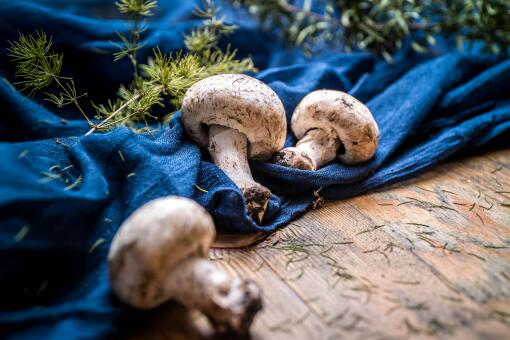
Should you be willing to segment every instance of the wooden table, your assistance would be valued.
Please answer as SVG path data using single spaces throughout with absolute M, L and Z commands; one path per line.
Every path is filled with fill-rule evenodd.
M 256 280 L 264 291 L 264 308 L 254 323 L 251 334 L 252 339 L 386 339 L 415 338 L 510 339 L 510 150 L 500 150 L 483 155 L 448 162 L 435 167 L 415 179 L 348 200 L 327 202 L 251 248 L 236 250 L 211 250 L 210 259 L 227 271 Z M 134 338 L 196 339 L 210 338 L 211 331 L 203 318 L 194 313 L 189 314 L 177 304 L 169 304 L 154 312 L 148 324 Z

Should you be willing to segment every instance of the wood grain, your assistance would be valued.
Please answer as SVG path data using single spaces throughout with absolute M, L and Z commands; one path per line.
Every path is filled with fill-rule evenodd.
M 510 328 L 510 150 L 502 150 L 483 155 L 449 162 L 437 166 L 415 179 L 351 199 L 327 203 L 248 249 L 213 249 L 209 256 L 218 266 L 235 274 L 255 279 L 264 290 L 264 310 L 254 322 L 251 339 L 400 339 L 415 338 L 508 339 Z M 212 334 L 204 319 L 171 303 L 155 313 L 149 323 L 135 338 L 186 339 L 210 338 Z M 255 239 L 250 235 L 244 242 Z M 242 238 L 234 241 L 244 244 Z

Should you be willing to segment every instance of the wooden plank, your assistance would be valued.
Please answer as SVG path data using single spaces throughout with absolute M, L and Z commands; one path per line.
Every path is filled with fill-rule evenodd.
M 319 209 L 313 211 L 249 249 L 214 249 L 210 256 L 218 266 L 234 274 L 255 279 L 264 290 L 264 310 L 253 325 L 252 338 L 261 339 L 421 338 L 506 339 L 510 333 L 510 207 L 504 206 L 510 199 L 510 149 L 442 164 L 412 180 L 348 200 L 327 203 Z M 178 306 L 170 305 L 163 319 L 152 326 L 151 338 L 156 334 L 166 334 L 161 338 L 202 338 L 212 335 L 205 321 L 192 313 L 189 318 Z
M 258 283 L 260 287 L 264 287 L 263 296 L 265 306 L 263 312 L 255 319 L 250 336 L 251 340 L 266 339 L 268 335 L 281 339 L 293 339 L 297 337 L 309 339 L 325 339 L 329 337 L 331 332 L 325 323 L 311 311 L 308 305 L 291 289 L 285 283 L 267 264 L 263 259 L 251 250 L 241 250 L 213 249 L 210 253 L 210 260 L 231 274 L 252 279 Z M 200 339 L 209 338 L 213 335 L 213 331 L 204 317 L 197 313 L 186 311 L 183 307 L 176 304 L 171 303 L 151 313 L 147 323 L 137 333 L 133 335 L 132 339 Z
M 270 265 L 252 249 L 239 250 L 213 249 L 210 256 L 219 266 L 235 275 L 252 279 L 258 283 L 260 287 L 263 287 L 264 311 L 255 321 L 252 327 L 251 339 L 266 339 L 268 335 L 282 339 L 294 339 L 298 336 L 307 339 L 316 339 L 327 338 L 330 332 L 323 321 L 312 312 L 307 304 L 298 294 L 285 284 L 285 281 L 272 270 Z
M 399 228 L 395 228 L 390 234 L 402 244 L 405 244 L 404 239 L 413 244 L 413 252 L 449 280 L 458 291 L 462 291 L 478 302 L 485 302 L 493 296 L 510 296 L 510 288 L 505 277 L 510 270 L 510 256 L 508 244 L 509 236 L 509 228 L 503 223 L 509 219 L 504 208 L 495 206 L 487 211 L 471 204 L 476 201 L 473 192 L 465 188 L 462 182 L 453 182 L 449 176 L 436 175 L 434 179 L 435 187 L 456 193 L 454 198 L 440 199 L 438 194 L 423 190 L 418 196 L 416 187 L 408 185 L 391 191 L 391 194 L 385 194 L 387 202 L 402 202 L 391 206 L 378 207 L 367 200 L 360 200 L 359 203 L 372 213 L 383 215 L 390 221 L 402 221 Z M 461 207 L 451 202 L 465 202 Z M 419 188 L 426 188 L 423 183 L 418 182 Z M 419 198 L 420 202 L 415 202 L 409 198 Z M 409 201 L 412 204 L 401 204 Z M 435 204 L 432 208 L 428 204 Z
M 460 291 L 440 273 L 435 273 L 430 266 L 407 247 L 387 233 L 399 228 L 381 219 L 369 218 L 348 201 L 329 205 L 316 212 L 309 213 L 295 225 L 285 229 L 282 244 L 320 244 L 308 247 L 310 255 L 303 263 L 288 263 L 293 258 L 292 251 L 286 254 L 269 248 L 257 249 L 282 277 L 291 276 L 301 266 L 302 272 L 298 279 L 290 278 L 287 283 L 304 298 L 310 301 L 311 306 L 328 324 L 339 328 L 339 334 L 348 337 L 358 336 L 367 337 L 405 337 L 411 332 L 429 333 L 433 335 L 447 335 L 456 331 L 470 333 L 480 325 L 493 324 L 490 329 L 502 331 L 499 322 L 490 319 L 490 313 L 462 295 Z M 351 241 L 355 243 L 349 244 L 334 244 Z M 432 251 L 426 247 L 424 251 Z
M 504 191 L 510 192 L 510 156 L 502 154 L 500 150 L 485 156 L 478 156 L 467 159 L 461 159 L 442 164 L 436 167 L 437 170 L 447 173 L 451 171 L 461 176 L 466 179 L 468 184 L 481 193 L 489 192 L 497 196 Z M 510 195 L 507 194 L 507 198 L 510 198 Z

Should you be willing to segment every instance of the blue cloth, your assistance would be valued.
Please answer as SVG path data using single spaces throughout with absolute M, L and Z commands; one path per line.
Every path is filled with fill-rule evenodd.
M 307 60 L 298 50 L 287 48 L 273 36 L 260 32 L 251 21 L 239 20 L 241 28 L 229 39 L 241 56 L 251 55 L 261 71 L 256 76 L 273 88 L 282 99 L 289 119 L 294 108 L 303 96 L 315 89 L 328 88 L 346 91 L 367 103 L 380 127 L 380 143 L 375 159 L 356 167 L 333 163 L 313 173 L 265 163 L 251 162 L 254 177 L 274 192 L 262 226 L 255 225 L 247 216 L 239 190 L 185 134 L 178 115 L 170 123 L 151 133 L 136 134 L 125 128 L 83 137 L 89 127 L 72 108 L 58 109 L 38 97 L 28 98 L 16 91 L 8 81 L 0 81 L 0 337 L 74 339 L 111 337 L 130 331 L 130 326 L 136 326 L 146 315 L 123 306 L 112 297 L 107 276 L 106 256 L 109 244 L 119 225 L 135 209 L 151 199 L 167 195 L 191 197 L 207 208 L 221 231 L 248 232 L 258 230 L 275 230 L 305 211 L 313 199 L 312 191 L 322 187 L 321 194 L 327 199 L 345 198 L 410 177 L 463 149 L 479 147 L 489 142 L 508 145 L 510 122 L 510 59 L 451 52 L 447 41 L 431 55 L 420 56 L 404 50 L 392 65 L 367 53 L 342 54 L 331 50 Z M 7 40 L 15 40 L 18 32 L 30 33 L 41 27 L 54 38 L 54 47 L 64 54 L 64 73 L 75 76 L 80 91 L 88 90 L 88 97 L 100 103 L 113 96 L 119 84 L 130 80 L 130 62 L 112 62 L 110 39 L 115 39 L 115 31 L 128 31 L 128 24 L 112 16 L 112 2 L 95 0 L 79 1 L 40 0 L 36 1 L 0 1 L 0 75 L 13 82 L 13 68 L 6 55 Z M 182 34 L 198 23 L 191 17 L 192 1 L 160 1 L 159 15 L 150 21 L 140 59 L 144 60 L 156 44 L 167 52 L 183 48 Z M 289 132 L 286 145 L 292 145 L 296 140 Z M 60 177 L 51 180 L 47 173 Z M 208 192 L 197 190 L 195 183 Z

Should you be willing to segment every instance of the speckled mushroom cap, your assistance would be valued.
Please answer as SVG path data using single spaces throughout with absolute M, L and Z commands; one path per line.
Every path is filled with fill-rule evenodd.
M 247 136 L 248 142 L 248 156 L 254 159 L 267 160 L 276 152 L 283 148 L 286 135 L 286 121 L 284 107 L 277 95 L 269 86 L 254 78 L 240 74 L 223 74 L 206 78 L 196 83 L 186 92 L 182 106 L 182 120 L 189 136 L 203 147 L 208 147 L 208 136 L 206 126 L 214 124 L 234 129 Z
M 168 196 L 151 201 L 136 210 L 120 227 L 112 242 L 108 257 L 110 276 L 113 288 L 119 295 L 139 308 L 148 308 L 146 301 L 158 301 L 158 290 L 168 273 L 178 264 L 185 259 L 196 256 L 205 258 L 215 236 L 214 222 L 205 209 L 191 199 L 174 196 Z M 144 294 L 135 294 L 131 292 L 144 290 Z
M 338 154 L 338 158 L 343 162 L 347 164 L 353 164 L 365 161 L 371 158 L 374 154 L 378 145 L 379 135 L 379 131 L 376 123 L 369 109 L 362 103 L 355 98 L 343 92 L 334 90 L 318 90 L 309 94 L 303 98 L 294 111 L 291 122 L 291 127 L 293 132 L 298 139 L 301 139 L 308 130 L 319 128 L 328 132 L 331 136 L 339 139 L 343 146 Z

